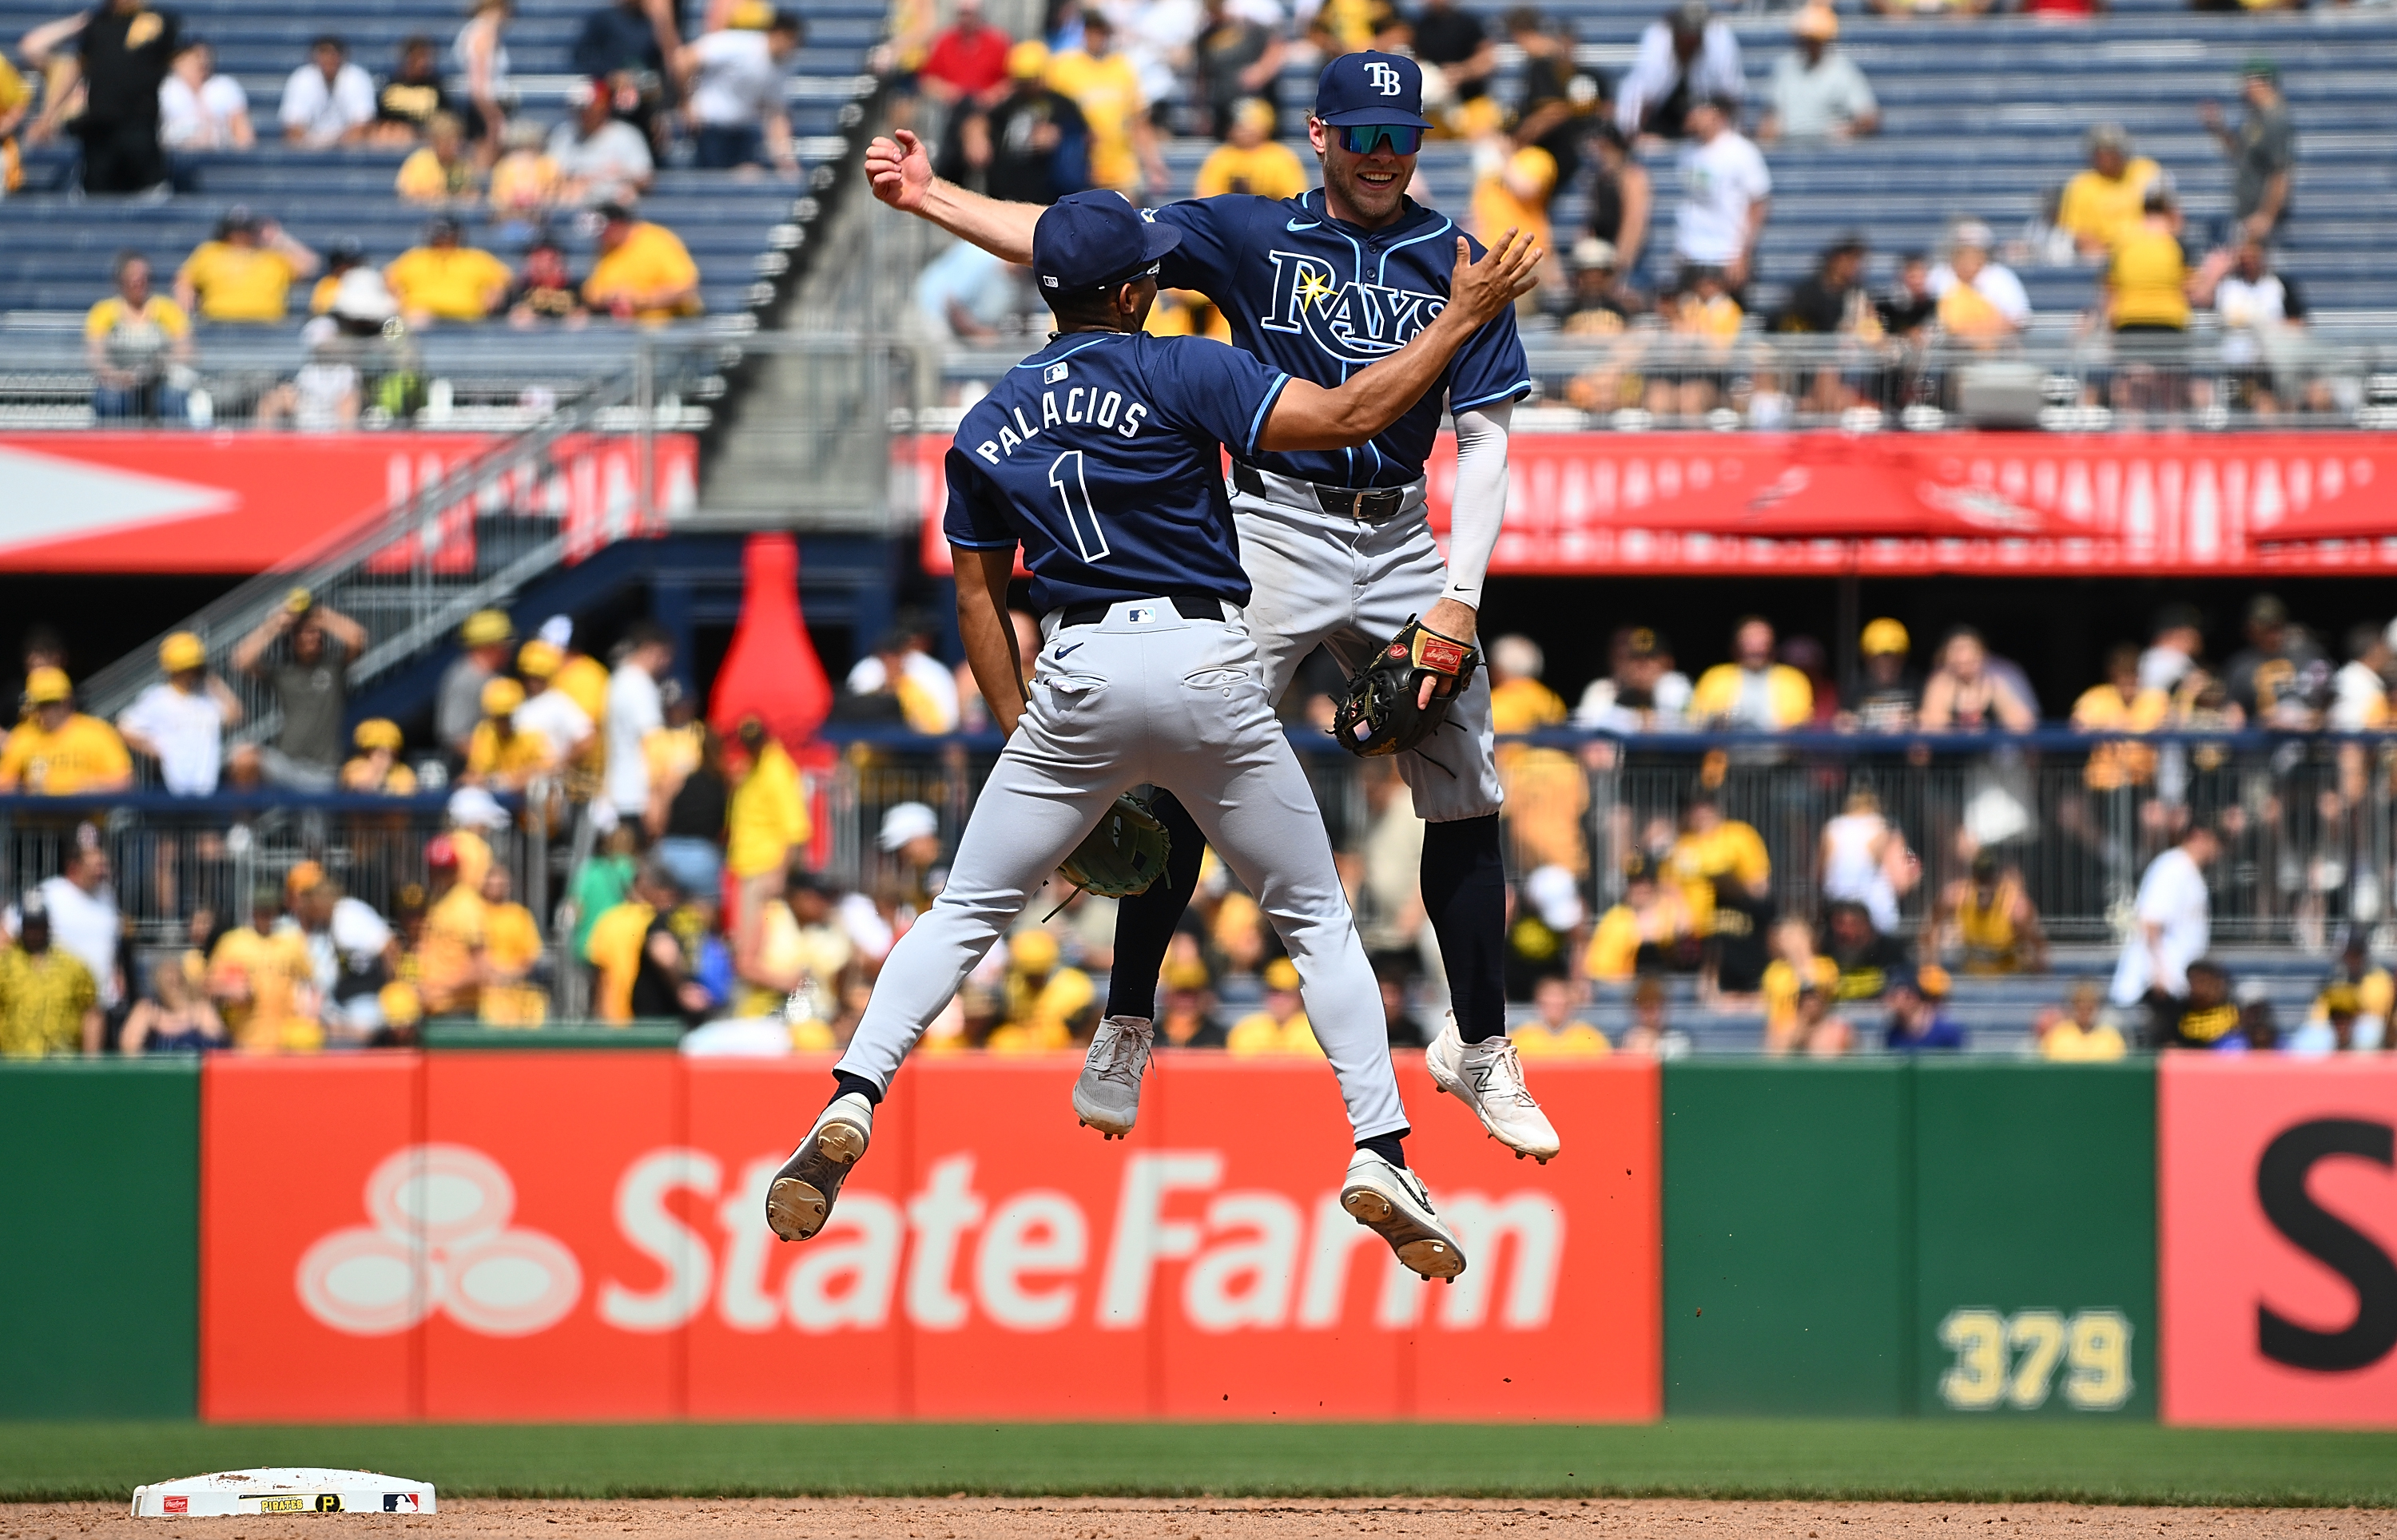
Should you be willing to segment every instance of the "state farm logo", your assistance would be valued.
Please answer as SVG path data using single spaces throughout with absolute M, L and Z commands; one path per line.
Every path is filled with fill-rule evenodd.
M 803 1247 L 780 1247 L 763 1223 L 765 1193 L 783 1157 L 768 1154 L 732 1169 L 704 1149 L 668 1147 L 640 1156 L 623 1172 L 612 1204 L 621 1239 L 655 1268 L 636 1283 L 610 1278 L 598 1284 L 593 1308 L 600 1322 L 627 1333 L 676 1332 L 709 1311 L 735 1332 L 881 1332 L 901 1317 L 917 1330 L 957 1333 L 979 1321 L 1019 1334 L 1054 1332 L 1079 1322 L 1105 1333 L 1140 1331 L 1157 1303 L 1200 1333 L 1330 1331 L 1348 1322 L 1354 1279 L 1370 1278 L 1371 1324 L 1380 1330 L 1540 1332 L 1550 1324 L 1566 1238 L 1565 1213 L 1553 1194 L 1533 1188 L 1494 1196 L 1444 1188 L 1433 1196 L 1474 1263 L 1451 1287 L 1430 1291 L 1339 1207 L 1336 1188 L 1311 1192 L 1225 1188 L 1225 1156 L 1212 1148 L 1144 1152 L 1126 1159 L 1111 1218 L 1051 1188 L 992 1191 L 978 1184 L 976 1155 L 960 1150 L 930 1162 L 917 1190 L 901 1197 L 847 1187 L 826 1230 Z M 690 1218 L 721 1228 L 720 1245 Z
M 492 1336 L 522 1336 L 544 1331 L 565 1318 L 582 1295 L 582 1271 L 573 1252 L 546 1233 L 510 1227 L 516 1195 L 506 1171 L 481 1150 L 453 1144 L 424 1144 L 403 1148 L 379 1163 L 367 1181 L 363 1199 L 370 1225 L 341 1229 L 320 1238 L 301 1258 L 295 1279 L 299 1299 L 313 1317 L 333 1330 L 355 1335 L 385 1335 L 407 1330 L 438 1311 L 471 1332 Z

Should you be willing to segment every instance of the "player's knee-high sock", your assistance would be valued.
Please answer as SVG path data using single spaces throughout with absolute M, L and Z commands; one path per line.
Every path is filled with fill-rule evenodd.
M 1150 1018 L 1155 1012 L 1158 975 L 1174 932 L 1193 895 L 1205 848 L 1205 838 L 1186 810 L 1171 793 L 1160 790 L 1156 794 L 1152 809 L 1170 834 L 1170 850 L 1166 872 L 1144 893 L 1119 900 L 1106 1015 Z
M 1422 896 L 1439 942 L 1461 1038 L 1468 1043 L 1506 1034 L 1506 1010 L 1503 973 L 1505 948 L 1505 874 L 1499 815 L 1426 825 L 1420 872 Z

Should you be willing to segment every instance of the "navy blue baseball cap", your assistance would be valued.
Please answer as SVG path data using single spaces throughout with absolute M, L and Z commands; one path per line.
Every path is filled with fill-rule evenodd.
M 1134 276 L 1180 244 L 1180 229 L 1149 221 L 1118 192 L 1096 190 L 1074 193 L 1057 201 L 1038 217 L 1033 241 L 1033 267 L 1042 290 L 1060 293 L 1099 288 Z
M 1324 70 L 1319 79 L 1314 116 L 1329 126 L 1344 126 L 1374 124 L 1399 125 L 1425 128 L 1432 126 L 1422 114 L 1422 73 L 1419 64 L 1405 56 L 1370 50 L 1336 57 Z

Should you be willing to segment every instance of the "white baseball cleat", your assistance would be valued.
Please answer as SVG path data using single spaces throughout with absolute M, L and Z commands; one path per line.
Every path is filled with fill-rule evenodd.
M 1133 1016 L 1107 1016 L 1097 1026 L 1071 1098 L 1079 1122 L 1101 1132 L 1108 1139 L 1126 1137 L 1136 1122 L 1143 1077 L 1151 1058 L 1155 1031 L 1151 1019 Z
M 1466 1101 L 1492 1136 L 1514 1151 L 1519 1159 L 1528 1155 L 1543 1164 L 1560 1153 L 1560 1142 L 1555 1129 L 1527 1088 L 1516 1046 L 1503 1035 L 1467 1045 L 1462 1041 L 1455 1016 L 1451 1012 L 1440 1033 L 1425 1051 L 1426 1067 L 1440 1088 Z
M 1452 1280 L 1466 1269 L 1466 1262 L 1453 1234 L 1440 1220 L 1420 1180 L 1409 1170 L 1394 1165 L 1373 1150 L 1359 1149 L 1347 1168 L 1340 1199 L 1342 1209 L 1387 1241 L 1402 1265 L 1425 1278 Z
M 836 1098 L 819 1117 L 808 1135 L 776 1175 L 770 1187 L 766 1208 L 769 1227 L 783 1241 L 803 1241 L 819 1232 L 826 1224 L 841 1184 L 870 1142 L 873 1107 L 863 1095 L 852 1092 Z

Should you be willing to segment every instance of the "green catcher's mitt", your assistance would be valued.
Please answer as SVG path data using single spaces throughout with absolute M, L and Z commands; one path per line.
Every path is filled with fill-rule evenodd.
M 1073 886 L 1105 896 L 1121 898 L 1145 892 L 1164 870 L 1171 848 L 1170 833 L 1142 801 L 1129 793 L 1119 796 L 1093 829 L 1058 868 Z

